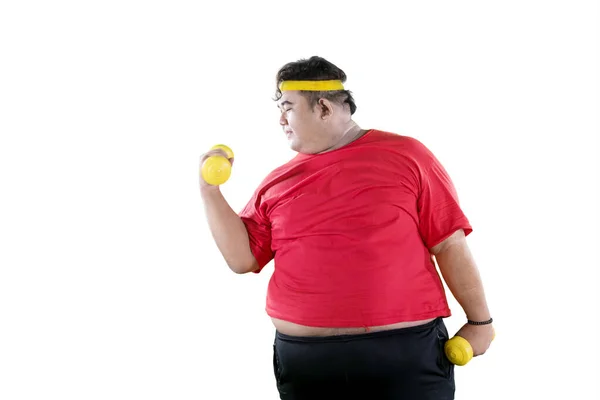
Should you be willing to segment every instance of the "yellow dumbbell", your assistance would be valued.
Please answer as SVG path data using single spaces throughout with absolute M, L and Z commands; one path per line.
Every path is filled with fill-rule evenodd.
M 227 146 L 222 144 L 219 144 L 212 147 L 211 150 L 218 149 L 222 149 L 227 154 L 227 158 L 219 155 L 208 157 L 204 162 L 202 166 L 202 177 L 209 185 L 220 185 L 226 182 L 229 178 L 231 174 L 231 167 L 232 167 L 230 159 L 234 157 L 233 151 Z
M 467 364 L 473 357 L 473 350 L 471 345 L 467 340 L 460 336 L 454 336 L 445 343 L 444 349 L 446 356 L 452 363 L 456 365 L 463 366 Z
M 459 366 L 463 366 L 467 364 L 473 357 L 473 350 L 471 345 L 467 340 L 460 336 L 454 336 L 445 343 L 444 350 L 447 358 L 454 364 Z M 493 341 L 495 337 L 495 331 L 492 339 Z

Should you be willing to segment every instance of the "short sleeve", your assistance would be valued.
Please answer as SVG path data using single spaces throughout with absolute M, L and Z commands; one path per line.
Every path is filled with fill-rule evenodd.
M 248 233 L 250 248 L 259 265 L 259 269 L 253 272 L 258 273 L 273 259 L 274 255 L 271 246 L 271 228 L 269 220 L 261 212 L 259 191 L 258 190 L 238 215 L 244 223 Z
M 430 249 L 444 240 L 459 229 L 463 229 L 466 236 L 473 231 L 468 219 L 459 205 L 458 195 L 450 176 L 435 156 L 429 150 L 421 160 L 420 171 L 420 184 L 418 202 L 419 230 L 425 244 Z

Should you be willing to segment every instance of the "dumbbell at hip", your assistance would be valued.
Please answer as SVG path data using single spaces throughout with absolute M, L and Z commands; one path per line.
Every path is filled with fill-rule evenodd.
M 473 357 L 473 351 L 472 347 L 468 341 L 464 338 L 460 336 L 454 336 L 445 343 L 444 347 L 444 351 L 447 358 L 454 364 L 459 366 L 463 366 L 467 364 Z M 493 341 L 495 337 L 495 332 L 492 339 Z
M 212 149 L 210 150 L 221 149 L 228 155 L 225 157 L 218 155 L 208 157 L 203 163 L 201 171 L 202 177 L 208 184 L 216 186 L 223 184 L 230 178 L 232 165 L 230 159 L 234 158 L 234 152 L 227 146 L 222 144 L 218 144 L 210 148 Z
M 444 348 L 445 353 L 446 357 L 450 360 L 450 362 L 456 365 L 463 366 L 467 364 L 473 357 L 473 350 L 471 345 L 467 340 L 460 336 L 454 336 L 445 343 Z

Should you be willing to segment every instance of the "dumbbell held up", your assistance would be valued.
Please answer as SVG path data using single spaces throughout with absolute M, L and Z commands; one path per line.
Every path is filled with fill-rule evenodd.
M 227 146 L 222 144 L 218 144 L 210 148 L 212 150 L 219 149 L 224 151 L 227 155 L 227 157 L 220 155 L 214 155 L 209 157 L 203 162 L 201 171 L 202 177 L 209 185 L 217 186 L 226 182 L 231 176 L 232 160 L 234 157 L 234 152 Z

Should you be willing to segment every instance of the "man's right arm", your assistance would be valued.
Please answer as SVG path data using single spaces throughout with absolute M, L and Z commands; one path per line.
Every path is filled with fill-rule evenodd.
M 230 269 L 236 273 L 242 274 L 258 270 L 259 265 L 250 248 L 249 236 L 245 225 L 239 215 L 232 209 L 223 196 L 218 186 L 203 186 L 201 188 L 201 194 L 211 234 Z

